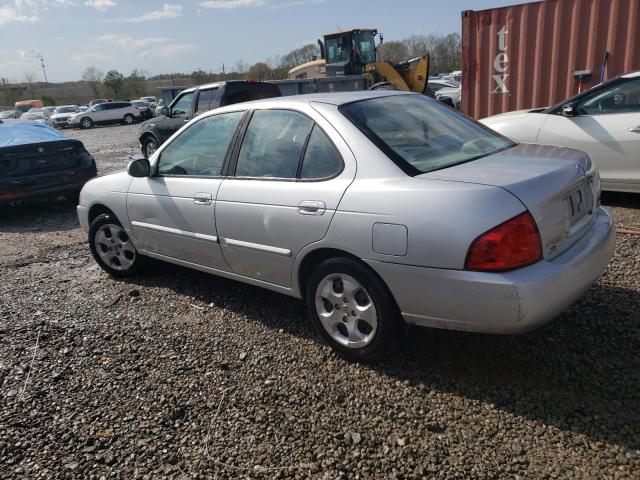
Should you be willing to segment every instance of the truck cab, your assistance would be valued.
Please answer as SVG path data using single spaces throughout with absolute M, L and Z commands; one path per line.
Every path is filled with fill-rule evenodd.
M 227 81 L 208 84 L 187 88 L 180 92 L 168 106 L 162 107 L 161 114 L 142 123 L 138 136 L 141 147 L 142 154 L 147 158 L 153 154 L 157 148 L 188 121 L 200 114 L 219 107 L 249 101 L 282 96 L 277 85 L 265 82 L 243 80 L 241 81 Z

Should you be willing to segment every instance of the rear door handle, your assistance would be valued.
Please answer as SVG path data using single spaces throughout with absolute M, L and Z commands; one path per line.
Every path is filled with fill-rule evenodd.
M 199 205 L 208 205 L 212 203 L 212 194 L 208 193 L 195 193 L 193 197 L 193 203 Z
M 640 125 L 637 126 L 633 127 L 632 127 L 628 129 L 629 132 L 636 133 L 640 133 Z
M 325 203 L 321 201 L 314 201 L 307 200 L 301 201 L 298 205 L 298 213 L 305 215 L 322 215 L 325 213 L 326 207 Z

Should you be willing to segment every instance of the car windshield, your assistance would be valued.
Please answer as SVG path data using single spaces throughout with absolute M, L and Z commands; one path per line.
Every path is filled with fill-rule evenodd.
M 43 118 L 43 114 L 39 112 L 34 112 L 36 113 L 27 112 L 29 113 L 25 113 L 21 118 L 22 118 L 26 120 L 36 120 L 41 119 Z
M 16 117 L 14 111 L 2 111 L 4 112 L 0 112 L 0 119 L 8 119 Z
M 406 172 L 412 175 L 433 171 L 486 156 L 514 146 L 513 142 L 432 99 L 422 95 L 394 95 L 355 102 L 341 106 L 340 111 Z
M 60 107 L 57 107 L 54 111 L 54 113 L 70 113 L 75 112 L 75 108 L 73 107 L 64 106 Z
M 139 108 L 148 107 L 148 103 L 147 102 L 137 101 L 133 101 L 135 102 L 130 102 L 136 107 L 141 107 Z

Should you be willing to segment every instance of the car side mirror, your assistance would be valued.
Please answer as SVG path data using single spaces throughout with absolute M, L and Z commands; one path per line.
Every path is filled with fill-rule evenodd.
M 165 106 L 164 105 L 161 109 L 160 113 L 165 116 L 169 117 L 170 115 L 169 109 Z
M 575 105 L 570 103 L 568 104 L 563 105 L 562 110 L 563 115 L 568 117 L 572 117 L 576 115 L 576 112 Z
M 133 177 L 140 178 L 149 176 L 151 170 L 149 161 L 145 158 L 142 158 L 131 161 L 128 165 L 127 170 L 129 175 Z

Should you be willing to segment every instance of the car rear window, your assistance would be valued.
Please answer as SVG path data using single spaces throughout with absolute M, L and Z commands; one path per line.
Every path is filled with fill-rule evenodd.
M 281 93 L 278 87 L 272 84 L 260 82 L 241 82 L 237 83 L 230 83 L 226 85 L 224 95 L 221 106 L 256 100 L 276 97 L 280 97 Z
M 511 147 L 516 144 L 467 117 L 462 115 L 434 100 L 423 95 L 405 94 L 374 98 L 346 104 L 340 107 L 340 111 L 401 168 L 409 175 L 416 175 L 448 167 L 483 157 Z

